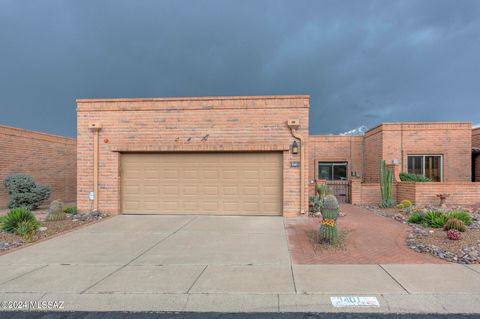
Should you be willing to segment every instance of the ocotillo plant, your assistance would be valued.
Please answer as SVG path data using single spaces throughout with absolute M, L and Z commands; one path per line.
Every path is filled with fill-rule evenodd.
M 338 237 L 338 234 L 336 222 L 339 214 L 339 208 L 337 199 L 332 195 L 327 195 L 323 201 L 322 212 L 322 219 L 318 238 L 320 242 L 326 242 L 331 243 L 336 241 Z
M 387 169 L 385 160 L 382 160 L 380 164 L 380 183 L 382 202 L 380 206 L 384 208 L 391 207 L 395 205 L 395 201 L 392 196 L 393 178 L 392 169 Z

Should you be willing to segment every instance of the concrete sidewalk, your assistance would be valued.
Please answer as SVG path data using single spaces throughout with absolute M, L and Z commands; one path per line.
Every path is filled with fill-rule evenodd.
M 0 257 L 0 301 L 64 301 L 64 310 L 173 311 L 278 312 L 299 311 L 330 312 L 334 311 L 391 312 L 480 313 L 480 265 L 466 266 L 456 264 L 376 265 L 297 265 L 290 262 L 282 218 L 259 217 L 159 216 L 121 216 Z M 330 301 L 330 296 L 359 296 L 377 296 L 380 308 L 334 308 Z

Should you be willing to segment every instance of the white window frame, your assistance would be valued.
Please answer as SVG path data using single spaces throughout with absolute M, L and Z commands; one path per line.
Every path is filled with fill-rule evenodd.
M 422 157 L 422 175 L 425 176 L 425 157 L 430 156 L 436 156 L 440 157 L 440 182 L 443 182 L 444 180 L 443 167 L 443 155 L 441 154 L 408 154 L 407 157 L 407 172 L 409 172 L 408 164 L 409 160 L 409 157 Z

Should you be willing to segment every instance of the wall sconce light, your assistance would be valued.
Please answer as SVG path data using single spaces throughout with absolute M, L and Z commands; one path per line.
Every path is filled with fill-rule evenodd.
M 296 140 L 292 143 L 291 150 L 293 155 L 294 154 L 298 154 L 299 150 L 299 146 Z

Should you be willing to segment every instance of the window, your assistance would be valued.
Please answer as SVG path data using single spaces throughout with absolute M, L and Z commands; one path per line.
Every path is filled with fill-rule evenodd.
M 429 178 L 433 181 L 439 182 L 443 180 L 442 171 L 442 155 L 408 155 L 408 172 L 413 174 L 422 175 Z
M 318 162 L 318 179 L 325 180 L 347 180 L 347 163 Z

